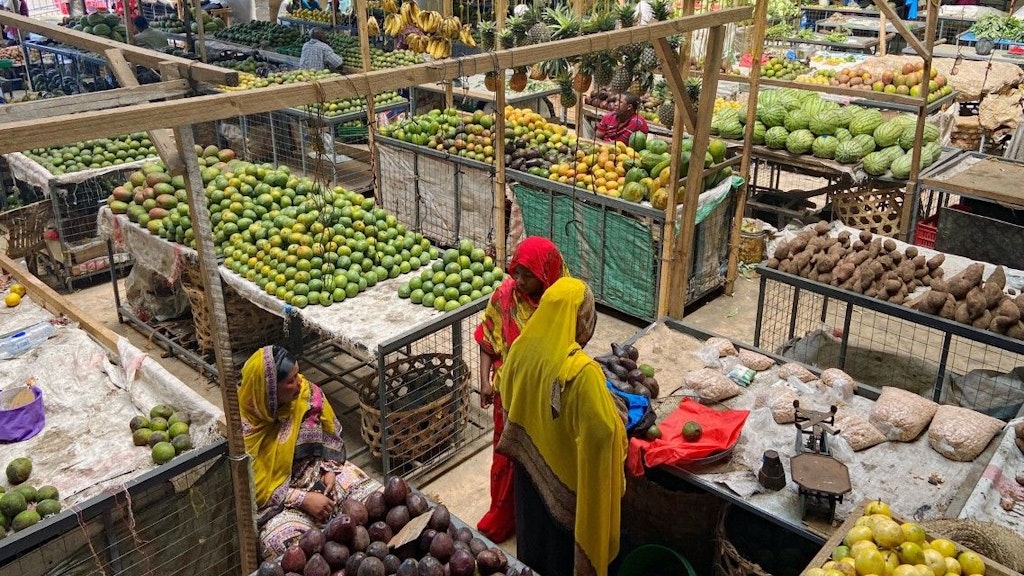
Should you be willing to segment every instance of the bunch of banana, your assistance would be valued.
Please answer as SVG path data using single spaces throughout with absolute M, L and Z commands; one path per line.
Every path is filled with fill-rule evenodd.
M 421 30 L 428 34 L 432 34 L 436 33 L 444 20 L 440 13 L 433 11 L 420 11 L 417 16 L 415 22 Z
M 406 25 L 406 23 L 401 15 L 396 13 L 388 13 L 384 19 L 384 32 L 388 35 L 393 37 L 398 35 Z
M 381 31 L 379 24 L 375 16 L 370 15 L 367 21 L 367 34 L 370 36 L 375 36 L 380 35 Z
M 437 32 L 441 37 L 453 40 L 459 37 L 462 25 L 458 17 L 451 16 L 443 17 L 443 18 L 438 27 Z
M 477 43 L 471 32 L 470 27 L 467 23 L 460 28 L 459 33 L 459 38 L 461 42 L 467 46 L 471 47 L 475 47 Z
M 410 50 L 416 53 L 427 53 L 428 45 L 431 39 L 426 36 L 419 34 L 411 33 L 406 36 L 405 42 L 409 49 Z
M 396 14 L 398 11 L 398 6 L 396 0 L 382 0 L 381 5 L 381 9 L 387 14 Z
M 451 40 L 444 38 L 433 38 L 429 40 L 426 52 L 434 59 L 443 59 L 451 56 L 452 45 Z
M 418 5 L 413 1 L 408 1 L 401 4 L 400 13 L 403 20 L 406 23 L 417 24 L 417 18 L 420 12 Z

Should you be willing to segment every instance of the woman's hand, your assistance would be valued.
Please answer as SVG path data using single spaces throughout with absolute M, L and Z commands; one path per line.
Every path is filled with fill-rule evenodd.
M 323 523 L 329 520 L 334 508 L 334 502 L 325 495 L 315 492 L 309 491 L 305 496 L 301 505 L 301 509 L 311 516 L 318 522 Z
M 325 494 L 329 494 L 333 491 L 336 478 L 336 473 L 328 471 L 324 474 L 322 478 L 323 483 L 325 487 L 323 492 Z
M 490 407 L 493 403 L 495 393 L 495 389 L 490 381 L 482 381 L 480 388 L 480 406 L 485 409 Z
M 478 373 L 480 382 L 480 404 L 481 408 L 486 409 L 492 405 L 495 392 L 492 382 L 493 376 L 492 366 L 493 362 L 489 354 L 481 346 L 479 357 Z

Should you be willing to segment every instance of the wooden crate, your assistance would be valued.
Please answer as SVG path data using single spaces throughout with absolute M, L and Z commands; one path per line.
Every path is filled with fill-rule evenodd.
M 834 549 L 841 544 L 847 533 L 855 526 L 857 519 L 862 516 L 866 507 L 870 500 L 865 500 L 854 509 L 847 518 L 834 532 L 815 557 L 810 562 L 806 569 L 819 568 L 829 560 Z M 1017 572 L 981 554 L 986 566 L 985 576 L 1018 576 Z M 926 536 L 929 541 L 935 538 L 946 538 L 941 534 L 926 532 Z M 957 542 L 958 551 L 970 550 Z M 893 520 L 902 524 L 905 520 L 893 515 Z

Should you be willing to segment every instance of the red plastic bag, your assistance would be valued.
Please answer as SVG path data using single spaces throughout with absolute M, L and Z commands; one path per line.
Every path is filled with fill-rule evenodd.
M 703 405 L 689 398 L 684 398 L 677 409 L 658 424 L 663 436 L 653 441 L 633 437 L 629 444 L 627 458 L 627 467 L 632 474 L 639 476 L 644 473 L 644 468 L 662 465 L 683 465 L 694 460 L 707 457 L 733 447 L 738 440 L 745 422 L 749 414 L 749 410 L 717 410 Z M 694 442 L 685 441 L 682 437 L 682 429 L 687 421 L 694 421 L 701 425 L 703 433 L 700 439 Z

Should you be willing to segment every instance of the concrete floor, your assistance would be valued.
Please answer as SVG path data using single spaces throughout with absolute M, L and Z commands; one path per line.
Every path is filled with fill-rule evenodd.
M 489 443 L 477 442 L 474 448 L 456 456 L 451 467 L 434 477 L 427 477 L 419 487 L 427 494 L 448 506 L 452 513 L 474 526 L 489 506 L 489 471 L 492 453 Z M 68 299 L 112 330 L 127 337 L 131 342 L 155 358 L 184 383 L 216 405 L 223 405 L 218 385 L 199 373 L 189 365 L 166 355 L 162 349 L 128 325 L 119 323 L 115 308 L 112 286 L 108 281 L 80 289 L 68 295 Z M 710 299 L 688 314 L 685 321 L 702 329 L 742 341 L 752 341 L 758 293 L 758 280 L 742 274 L 737 279 L 733 296 L 719 296 Z M 640 323 L 605 313 L 600 313 L 595 336 L 586 349 L 592 356 L 607 353 L 611 342 L 623 342 L 644 326 Z M 511 553 L 516 553 L 514 540 L 502 545 Z M 122 295 L 124 281 L 120 280 Z

